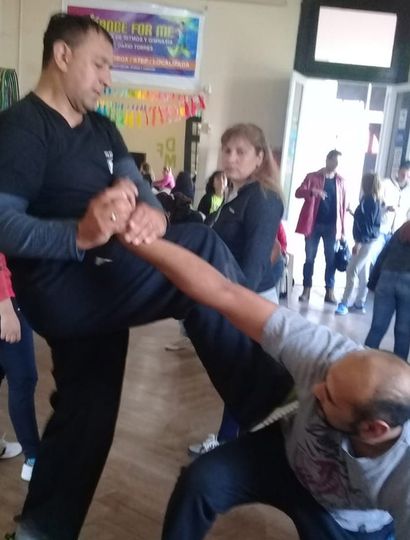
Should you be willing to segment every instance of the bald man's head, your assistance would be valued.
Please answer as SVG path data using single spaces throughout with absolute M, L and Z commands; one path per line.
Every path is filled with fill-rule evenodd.
M 350 363 L 352 379 L 362 384 L 362 396 L 356 395 L 356 402 L 354 406 L 358 421 L 364 420 L 381 419 L 388 423 L 392 427 L 404 424 L 410 417 L 410 366 L 400 358 L 388 352 L 368 349 L 354 356 L 345 357 L 346 368 Z
M 392 427 L 401 426 L 410 418 L 410 366 L 391 353 L 376 350 L 369 349 L 350 353 L 330 366 L 324 381 L 314 386 L 314 393 L 318 400 L 328 422 L 335 428 L 345 432 L 354 433 L 361 422 L 380 420 Z

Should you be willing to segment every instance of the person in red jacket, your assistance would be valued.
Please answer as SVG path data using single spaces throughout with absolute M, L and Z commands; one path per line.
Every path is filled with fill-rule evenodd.
M 344 225 L 346 209 L 346 196 L 344 179 L 336 172 L 338 164 L 338 157 L 342 154 L 336 150 L 332 150 L 327 154 L 325 167 L 315 172 L 309 173 L 296 191 L 295 196 L 304 200 L 296 229 L 297 232 L 305 235 L 305 246 L 306 258 L 303 270 L 303 294 L 299 297 L 300 301 L 309 301 L 315 259 L 320 239 L 323 240 L 326 263 L 325 276 L 325 285 L 326 289 L 325 302 L 338 304 L 334 294 L 335 262 L 335 243 L 344 237 Z
M 22 315 L 14 300 L 15 295 L 12 286 L 10 273 L 4 255 L 0 252 L 0 383 L 6 376 L 8 384 L 8 402 L 10 418 L 14 428 L 19 444 L 3 441 L 3 454 L 0 450 L 3 457 L 13 457 L 23 450 L 25 458 L 21 474 L 23 480 L 30 481 L 35 460 L 40 442 L 35 414 L 34 395 L 37 378 L 32 331 Z M 13 453 L 8 452 L 10 447 L 14 448 Z

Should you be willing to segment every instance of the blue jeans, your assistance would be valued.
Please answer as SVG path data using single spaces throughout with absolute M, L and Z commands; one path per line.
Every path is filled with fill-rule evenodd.
M 408 359 L 410 344 L 410 272 L 395 272 L 386 270 L 382 270 L 376 286 L 373 311 L 373 316 L 370 330 L 364 345 L 374 348 L 378 348 L 388 328 L 394 313 L 396 313 L 394 328 L 394 353 L 404 360 Z
M 240 427 L 238 423 L 232 415 L 228 410 L 226 405 L 223 410 L 223 414 L 220 427 L 218 431 L 217 438 L 219 442 L 225 442 L 236 439 L 238 436 L 240 431 Z
M 26 459 L 36 457 L 40 442 L 37 425 L 35 411 L 34 396 L 37 380 L 32 331 L 21 312 L 17 311 L 21 326 L 21 340 L 17 343 L 10 344 L 0 339 L 0 382 L 5 376 L 8 384 L 8 405 L 10 418 L 18 440 L 22 447 Z
M 281 510 L 293 520 L 301 540 L 394 540 L 393 524 L 389 524 L 381 530 L 373 533 L 351 532 L 341 528 L 328 512 L 316 502 L 309 492 L 299 483 L 289 465 L 286 457 L 283 438 L 279 425 L 275 424 L 263 430 L 247 435 L 223 445 L 208 453 L 201 456 L 181 473 L 170 499 L 166 513 L 162 536 L 162 540 L 203 540 L 218 516 L 239 505 L 259 502 L 273 506 Z
M 238 437 L 241 430 L 240 426 L 233 416 L 228 410 L 227 407 L 224 407 L 223 414 L 217 437 L 219 442 L 225 442 L 236 439 Z M 275 264 L 273 268 L 274 283 L 275 287 L 283 273 L 285 266 L 284 259 L 281 254 L 279 259 Z M 279 301 L 277 294 L 276 288 L 273 288 L 266 291 L 257 292 L 262 296 L 270 301 L 278 303 Z
M 335 278 L 335 248 L 336 232 L 334 226 L 316 223 L 310 236 L 305 238 L 305 247 L 306 259 L 303 268 L 303 287 L 312 287 L 312 278 L 314 270 L 314 264 L 320 240 L 322 237 L 326 264 L 325 273 L 325 286 L 328 288 L 334 288 Z
M 52 398 L 53 413 L 44 432 L 19 527 L 36 539 L 59 540 L 73 540 L 77 539 L 111 445 L 119 405 L 128 339 L 128 328 L 168 317 L 184 319 L 186 331 L 214 385 L 241 426 L 248 427 L 264 417 L 288 395 L 292 382 L 288 373 L 256 344 L 235 328 L 216 311 L 196 304 L 180 292 L 156 269 L 134 255 L 114 240 L 101 248 L 88 251 L 83 263 L 71 262 L 41 261 L 40 267 L 15 279 L 21 305 L 33 328 L 45 337 L 51 346 L 56 392 Z M 245 282 L 244 277 L 229 250 L 212 229 L 204 225 L 186 224 L 169 227 L 167 238 L 195 252 L 234 281 Z M 96 256 L 111 261 L 104 264 L 96 264 Z

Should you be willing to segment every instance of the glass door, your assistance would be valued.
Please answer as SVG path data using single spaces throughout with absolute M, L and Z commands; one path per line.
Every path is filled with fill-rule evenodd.
M 324 168 L 327 153 L 335 148 L 342 153 L 339 163 L 338 172 L 345 178 L 348 201 L 353 209 L 358 205 L 361 180 L 363 173 L 374 170 L 378 153 L 386 91 L 386 87 L 363 82 L 305 77 L 294 71 L 291 81 L 284 138 L 282 148 L 281 178 L 285 202 L 285 225 L 290 248 L 296 257 L 300 255 L 299 263 L 295 259 L 296 269 L 303 266 L 304 240 L 302 235 L 294 233 L 303 201 L 294 196 L 297 187 L 301 184 L 307 173 Z M 346 230 L 351 231 L 352 227 L 351 218 L 347 215 Z
M 292 183 L 295 161 L 298 137 L 300 116 L 301 112 L 304 89 L 307 78 L 303 76 L 298 72 L 294 71 L 291 78 L 285 129 L 282 152 L 281 167 L 281 184 L 283 188 L 285 207 L 285 219 L 288 218 L 289 205 L 291 197 Z

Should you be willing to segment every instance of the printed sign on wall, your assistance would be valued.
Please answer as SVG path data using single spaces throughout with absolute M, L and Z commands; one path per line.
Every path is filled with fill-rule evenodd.
M 135 4 L 110 1 L 75 0 L 66 2 L 67 13 L 79 15 L 89 15 L 110 33 L 114 41 L 113 83 L 144 84 L 155 86 L 163 86 L 193 90 L 198 87 L 200 49 L 202 32 L 203 15 L 185 10 L 153 5 Z

